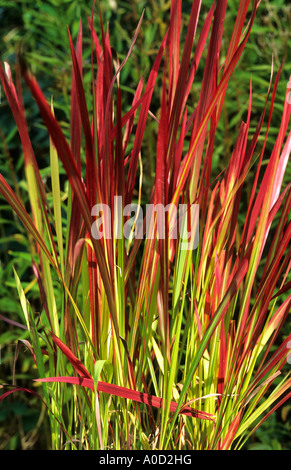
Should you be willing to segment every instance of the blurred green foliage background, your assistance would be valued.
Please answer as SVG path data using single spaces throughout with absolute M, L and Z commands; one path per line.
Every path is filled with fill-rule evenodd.
M 71 64 L 67 25 L 74 41 L 82 18 L 84 42 L 84 80 L 89 92 L 91 71 L 90 58 L 90 34 L 86 15 L 91 15 L 92 2 L 72 0 L 0 0 L 0 49 L 1 61 L 8 61 L 13 68 L 16 58 L 16 53 L 20 48 L 47 98 L 53 95 L 55 112 L 65 131 L 69 137 Z M 272 62 L 275 74 L 283 60 L 284 65 L 277 96 L 266 152 L 266 159 L 271 150 L 277 135 L 287 85 L 291 71 L 291 4 L 282 0 L 274 2 L 262 0 L 248 45 L 230 81 L 216 142 L 213 164 L 214 175 L 222 170 L 231 153 L 234 140 L 241 122 L 246 117 L 251 77 L 253 86 L 252 122 L 250 133 L 254 130 L 261 113 L 269 84 Z M 130 1 L 102 0 L 101 7 L 104 22 L 109 24 L 111 43 L 122 60 L 128 51 L 134 32 L 143 10 L 145 14 L 140 34 L 128 65 L 122 70 L 121 81 L 125 96 L 131 97 L 141 75 L 147 75 L 167 27 L 170 11 L 170 1 L 140 0 Z M 4 201 L 0 198 L 0 315 L 22 323 L 22 313 L 12 279 L 12 264 L 16 269 L 19 276 L 29 287 L 32 280 L 30 260 L 23 229 Z M 24 394 L 17 394 L 0 405 L 0 449 L 45 449 L 49 442 L 47 424 L 40 402 Z M 29 387 L 34 366 L 30 354 L 18 341 L 26 338 L 26 332 L 21 328 L 3 321 L 0 317 L 0 382 L 21 384 Z M 21 194 L 23 201 L 27 202 L 27 189 L 24 175 L 22 151 L 16 127 L 2 89 L 1 93 L 0 116 L 0 163 L 1 171 L 10 184 Z M 287 404 L 260 428 L 247 445 L 247 449 L 291 449 L 291 405 Z M 28 91 L 24 86 L 24 101 L 31 138 L 44 181 L 47 177 L 49 161 L 49 139 L 40 119 L 37 108 Z M 222 60 L 231 36 L 239 0 L 229 2 L 224 30 L 224 47 Z M 190 109 L 196 105 L 203 73 L 204 54 L 194 84 L 189 105 Z M 184 26 L 181 43 L 185 35 L 192 2 L 183 0 L 183 12 Z M 147 155 L 155 155 L 155 138 L 148 131 L 146 138 Z M 149 156 L 144 173 L 144 185 L 151 180 L 154 166 Z M 212 0 L 203 0 L 198 32 L 211 4 Z M 38 292 L 36 286 L 30 290 L 31 300 L 38 304 Z M 160 99 L 157 87 L 153 96 L 153 105 Z M 291 181 L 291 170 L 289 165 L 285 181 Z M 99 17 L 96 10 L 95 27 L 98 32 Z M 244 213 L 240 216 L 243 224 Z

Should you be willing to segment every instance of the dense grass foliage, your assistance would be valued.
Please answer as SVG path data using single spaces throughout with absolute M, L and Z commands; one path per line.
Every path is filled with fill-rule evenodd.
M 185 2 L 172 0 L 163 11 L 134 8 L 130 17 L 131 32 L 122 27 L 122 11 L 126 13 L 126 4 L 115 10 L 117 29 L 107 29 L 108 12 L 95 6 L 84 20 L 77 23 L 72 1 L 69 12 L 73 28 L 63 26 L 53 64 L 49 71 L 49 56 L 41 57 L 35 48 L 19 50 L 14 68 L 5 60 L 0 66 L 0 75 L 7 116 L 16 123 L 8 135 L 2 132 L 5 163 L 0 175 L 2 206 L 9 229 L 1 239 L 10 246 L 1 275 L 13 270 L 8 286 L 18 294 L 18 304 L 4 296 L 1 320 L 9 327 L 7 339 L 18 341 L 12 365 L 13 376 L 2 385 L 1 406 L 19 393 L 43 406 L 39 420 L 30 431 L 27 447 L 36 437 L 44 415 L 47 419 L 49 442 L 45 443 L 51 449 L 242 449 L 275 411 L 285 405 L 290 397 L 289 333 L 290 293 L 290 215 L 291 197 L 289 156 L 291 147 L 290 116 L 291 110 L 289 72 L 276 54 L 272 66 L 256 63 L 257 56 L 264 63 L 263 53 L 254 46 L 245 53 L 252 34 L 259 31 L 258 1 L 240 0 L 234 15 L 232 2 Z M 150 218 L 154 237 L 146 237 L 146 216 L 138 234 L 133 224 L 130 238 L 118 230 L 130 219 L 121 212 L 92 213 L 95 204 L 103 204 L 112 209 L 115 198 L 120 197 L 123 210 L 129 204 L 169 206 L 164 222 L 166 237 L 159 237 L 159 216 Z M 199 245 L 183 251 L 183 239 L 170 237 L 176 227 L 175 209 L 199 204 L 199 221 L 195 219 L 192 231 L 199 229 Z M 62 66 L 64 82 L 52 97 L 36 77 L 38 59 L 50 77 Z M 17 375 L 17 357 L 23 344 L 35 366 L 27 376 Z M 17 132 L 22 151 L 16 168 L 8 148 Z M 42 10 L 40 1 L 31 33 L 39 34 L 42 14 L 53 15 L 53 5 Z M 97 240 L 92 230 L 97 214 L 108 236 Z M 288 41 L 282 41 L 285 60 Z M 256 67 L 265 74 L 262 80 L 256 73 Z M 67 36 L 70 55 L 63 45 Z M 17 178 L 23 167 L 25 178 Z M 239 80 L 242 63 L 244 80 Z

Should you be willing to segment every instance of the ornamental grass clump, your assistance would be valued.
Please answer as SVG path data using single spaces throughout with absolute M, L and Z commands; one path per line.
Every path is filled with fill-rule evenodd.
M 53 100 L 48 101 L 21 54 L 13 75 L 8 63 L 0 64 L 0 79 L 21 139 L 30 207 L 26 206 L 0 173 L 0 192 L 23 224 L 29 244 L 33 274 L 38 285 L 42 309 L 39 313 L 29 299 L 29 289 L 24 289 L 16 269 L 14 274 L 27 334 L 25 341 L 36 366 L 30 388 L 5 383 L 0 400 L 16 391 L 34 394 L 44 403 L 50 423 L 52 449 L 170 449 L 218 450 L 241 449 L 255 430 L 290 397 L 290 371 L 287 363 L 291 335 L 281 335 L 291 307 L 290 285 L 291 187 L 283 181 L 291 148 L 290 115 L 290 88 L 286 87 L 286 95 L 276 138 L 270 155 L 266 151 L 281 69 L 271 79 L 256 127 L 251 129 L 253 86 L 250 82 L 248 107 L 223 170 L 214 174 L 213 157 L 219 124 L 227 97 L 227 86 L 246 46 L 260 1 L 241 0 L 231 38 L 226 44 L 226 55 L 221 53 L 227 1 L 214 2 L 197 34 L 202 1 L 193 2 L 184 43 L 181 39 L 182 0 L 172 0 L 168 27 L 152 66 L 138 82 L 131 103 L 125 100 L 120 78 L 125 67 L 132 67 L 131 55 L 144 19 L 139 21 L 126 57 L 121 62 L 100 17 L 100 30 L 94 27 L 94 7 L 90 19 L 92 72 L 91 94 L 85 91 L 83 75 L 82 23 L 75 46 L 68 31 L 72 68 L 70 138 L 66 138 L 61 124 L 55 116 Z M 50 138 L 50 187 L 44 184 L 35 152 L 31 143 L 23 104 L 22 87 L 28 87 Z M 154 180 L 145 200 L 143 163 L 150 158 L 155 162 Z M 146 129 L 154 140 L 155 156 L 148 155 L 145 140 Z M 159 89 L 160 103 L 152 105 L 153 92 Z M 193 98 L 192 87 L 201 81 L 199 95 Z M 205 59 L 204 67 L 197 80 L 201 58 Z

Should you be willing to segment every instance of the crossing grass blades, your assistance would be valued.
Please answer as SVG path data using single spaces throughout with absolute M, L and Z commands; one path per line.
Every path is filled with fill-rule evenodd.
M 226 54 L 221 54 L 227 1 L 214 2 L 201 24 L 201 1 L 193 1 L 184 41 L 181 41 L 182 21 L 182 0 L 172 0 L 168 27 L 150 70 L 140 77 L 130 104 L 121 84 L 123 69 L 133 66 L 131 55 L 144 20 L 141 16 L 124 61 L 119 59 L 96 7 L 88 19 L 91 34 L 92 84 L 90 94 L 85 91 L 83 72 L 83 34 L 81 21 L 76 45 L 68 32 L 72 67 L 70 139 L 66 139 L 62 126 L 55 116 L 53 100 L 48 101 L 25 61 L 21 58 L 13 71 L 7 62 L 0 65 L 1 82 L 21 139 L 30 209 L 0 173 L 0 192 L 24 226 L 31 253 L 32 265 L 43 309 L 39 315 L 31 303 L 16 270 L 14 274 L 27 334 L 26 342 L 36 366 L 30 388 L 7 383 L 2 389 L 1 401 L 14 392 L 36 395 L 46 408 L 51 430 L 51 449 L 173 449 L 216 450 L 241 449 L 259 426 L 290 397 L 290 373 L 287 362 L 291 335 L 282 337 L 281 333 L 290 311 L 291 299 L 290 288 L 291 186 L 283 181 L 291 148 L 289 88 L 286 93 L 277 135 L 270 155 L 265 154 L 282 67 L 277 71 L 270 70 L 271 79 L 256 127 L 251 129 L 253 87 L 250 81 L 248 110 L 236 136 L 235 144 L 222 172 L 213 175 L 213 156 L 219 124 L 228 95 L 227 88 L 247 43 L 260 1 L 241 0 Z M 116 196 L 121 197 L 123 208 L 130 203 L 152 203 L 171 207 L 165 218 L 166 237 L 158 237 L 156 216 L 152 220 L 155 237 L 117 236 L 116 226 L 125 221 L 117 213 L 101 220 L 111 236 L 97 238 L 92 235 L 92 226 L 96 220 L 91 211 L 97 203 L 112 207 Z M 50 139 L 50 190 L 45 186 L 30 138 L 23 104 L 22 87 L 30 90 Z M 199 243 L 196 249 L 181 250 L 182 239 L 170 237 L 174 210 L 180 204 L 199 204 Z M 145 140 L 147 129 L 155 140 L 155 173 L 149 200 L 143 200 L 143 164 L 149 157 Z M 160 98 L 159 109 L 151 107 L 154 90 Z M 199 96 L 192 97 L 193 83 L 200 86 Z M 64 186 L 63 170 L 69 184 Z M 245 185 L 252 188 L 246 197 Z M 245 216 L 243 225 L 240 216 L 242 209 Z M 101 26 L 94 29 L 98 16 Z M 198 75 L 203 58 L 202 74 Z

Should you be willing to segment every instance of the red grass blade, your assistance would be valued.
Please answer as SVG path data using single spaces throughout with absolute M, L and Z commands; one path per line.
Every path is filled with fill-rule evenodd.
M 32 236 L 36 241 L 47 257 L 51 263 L 55 268 L 60 275 L 59 269 L 58 268 L 42 237 L 39 233 L 29 215 L 26 211 L 22 203 L 17 197 L 2 175 L 0 173 L 0 191 L 3 196 L 17 215 L 23 224 L 26 229 Z
M 64 343 L 52 332 L 50 332 L 50 333 L 55 344 L 60 348 L 67 358 L 71 363 L 76 371 L 81 377 L 85 377 L 91 379 L 91 376 L 85 367 L 81 362 Z
M 81 376 L 80 379 L 73 377 L 59 377 L 35 379 L 42 382 L 63 382 L 81 385 L 87 387 L 94 391 L 94 381 L 87 370 L 81 362 L 63 342 L 52 333 L 52 338 L 55 343 L 62 351 L 73 366 L 77 373 Z M 98 381 L 97 391 L 112 394 L 116 396 L 133 400 L 140 403 L 144 403 L 158 408 L 162 408 L 164 402 L 162 398 L 158 398 L 144 393 L 139 392 L 115 385 Z M 186 415 L 203 419 L 213 419 L 212 415 L 202 412 L 200 412 L 189 407 L 184 407 L 182 413 Z M 170 407 L 170 411 L 175 411 L 177 407 L 176 402 L 171 402 Z
M 97 387 L 97 391 L 131 400 L 161 409 L 166 405 L 164 399 L 160 398 L 123 387 L 99 381 Z M 88 378 L 66 377 L 53 377 L 37 379 L 34 381 L 50 383 L 54 382 L 74 384 L 89 388 L 94 392 L 94 380 Z M 185 406 L 181 411 L 181 414 L 195 418 L 209 420 L 213 421 L 214 417 L 208 413 L 199 411 L 194 409 L 189 406 Z M 177 406 L 176 402 L 170 402 L 170 411 L 175 413 Z
M 125 205 L 130 204 L 132 200 L 132 196 L 136 177 L 136 173 L 137 169 L 138 159 L 141 147 L 146 124 L 152 95 L 160 64 L 166 43 L 167 39 L 167 33 L 166 33 L 159 50 L 149 77 L 146 88 L 146 93 L 148 92 L 147 96 L 143 101 L 137 126 L 134 143 L 133 152 L 130 161 L 128 176 L 126 184 L 125 201 Z
M 78 202 L 79 208 L 83 218 L 86 229 L 90 234 L 93 221 L 91 214 L 91 210 L 90 206 L 83 182 L 70 148 L 66 140 L 58 122 L 53 115 L 39 86 L 35 80 L 27 70 L 23 69 L 23 75 L 37 103 L 43 119 L 45 123 L 64 166 L 71 186 Z M 114 295 L 111 278 L 108 270 L 103 250 L 100 243 L 92 236 L 92 241 L 98 265 L 102 278 L 107 297 L 111 315 L 115 330 L 118 336 L 118 325 L 114 300 Z

